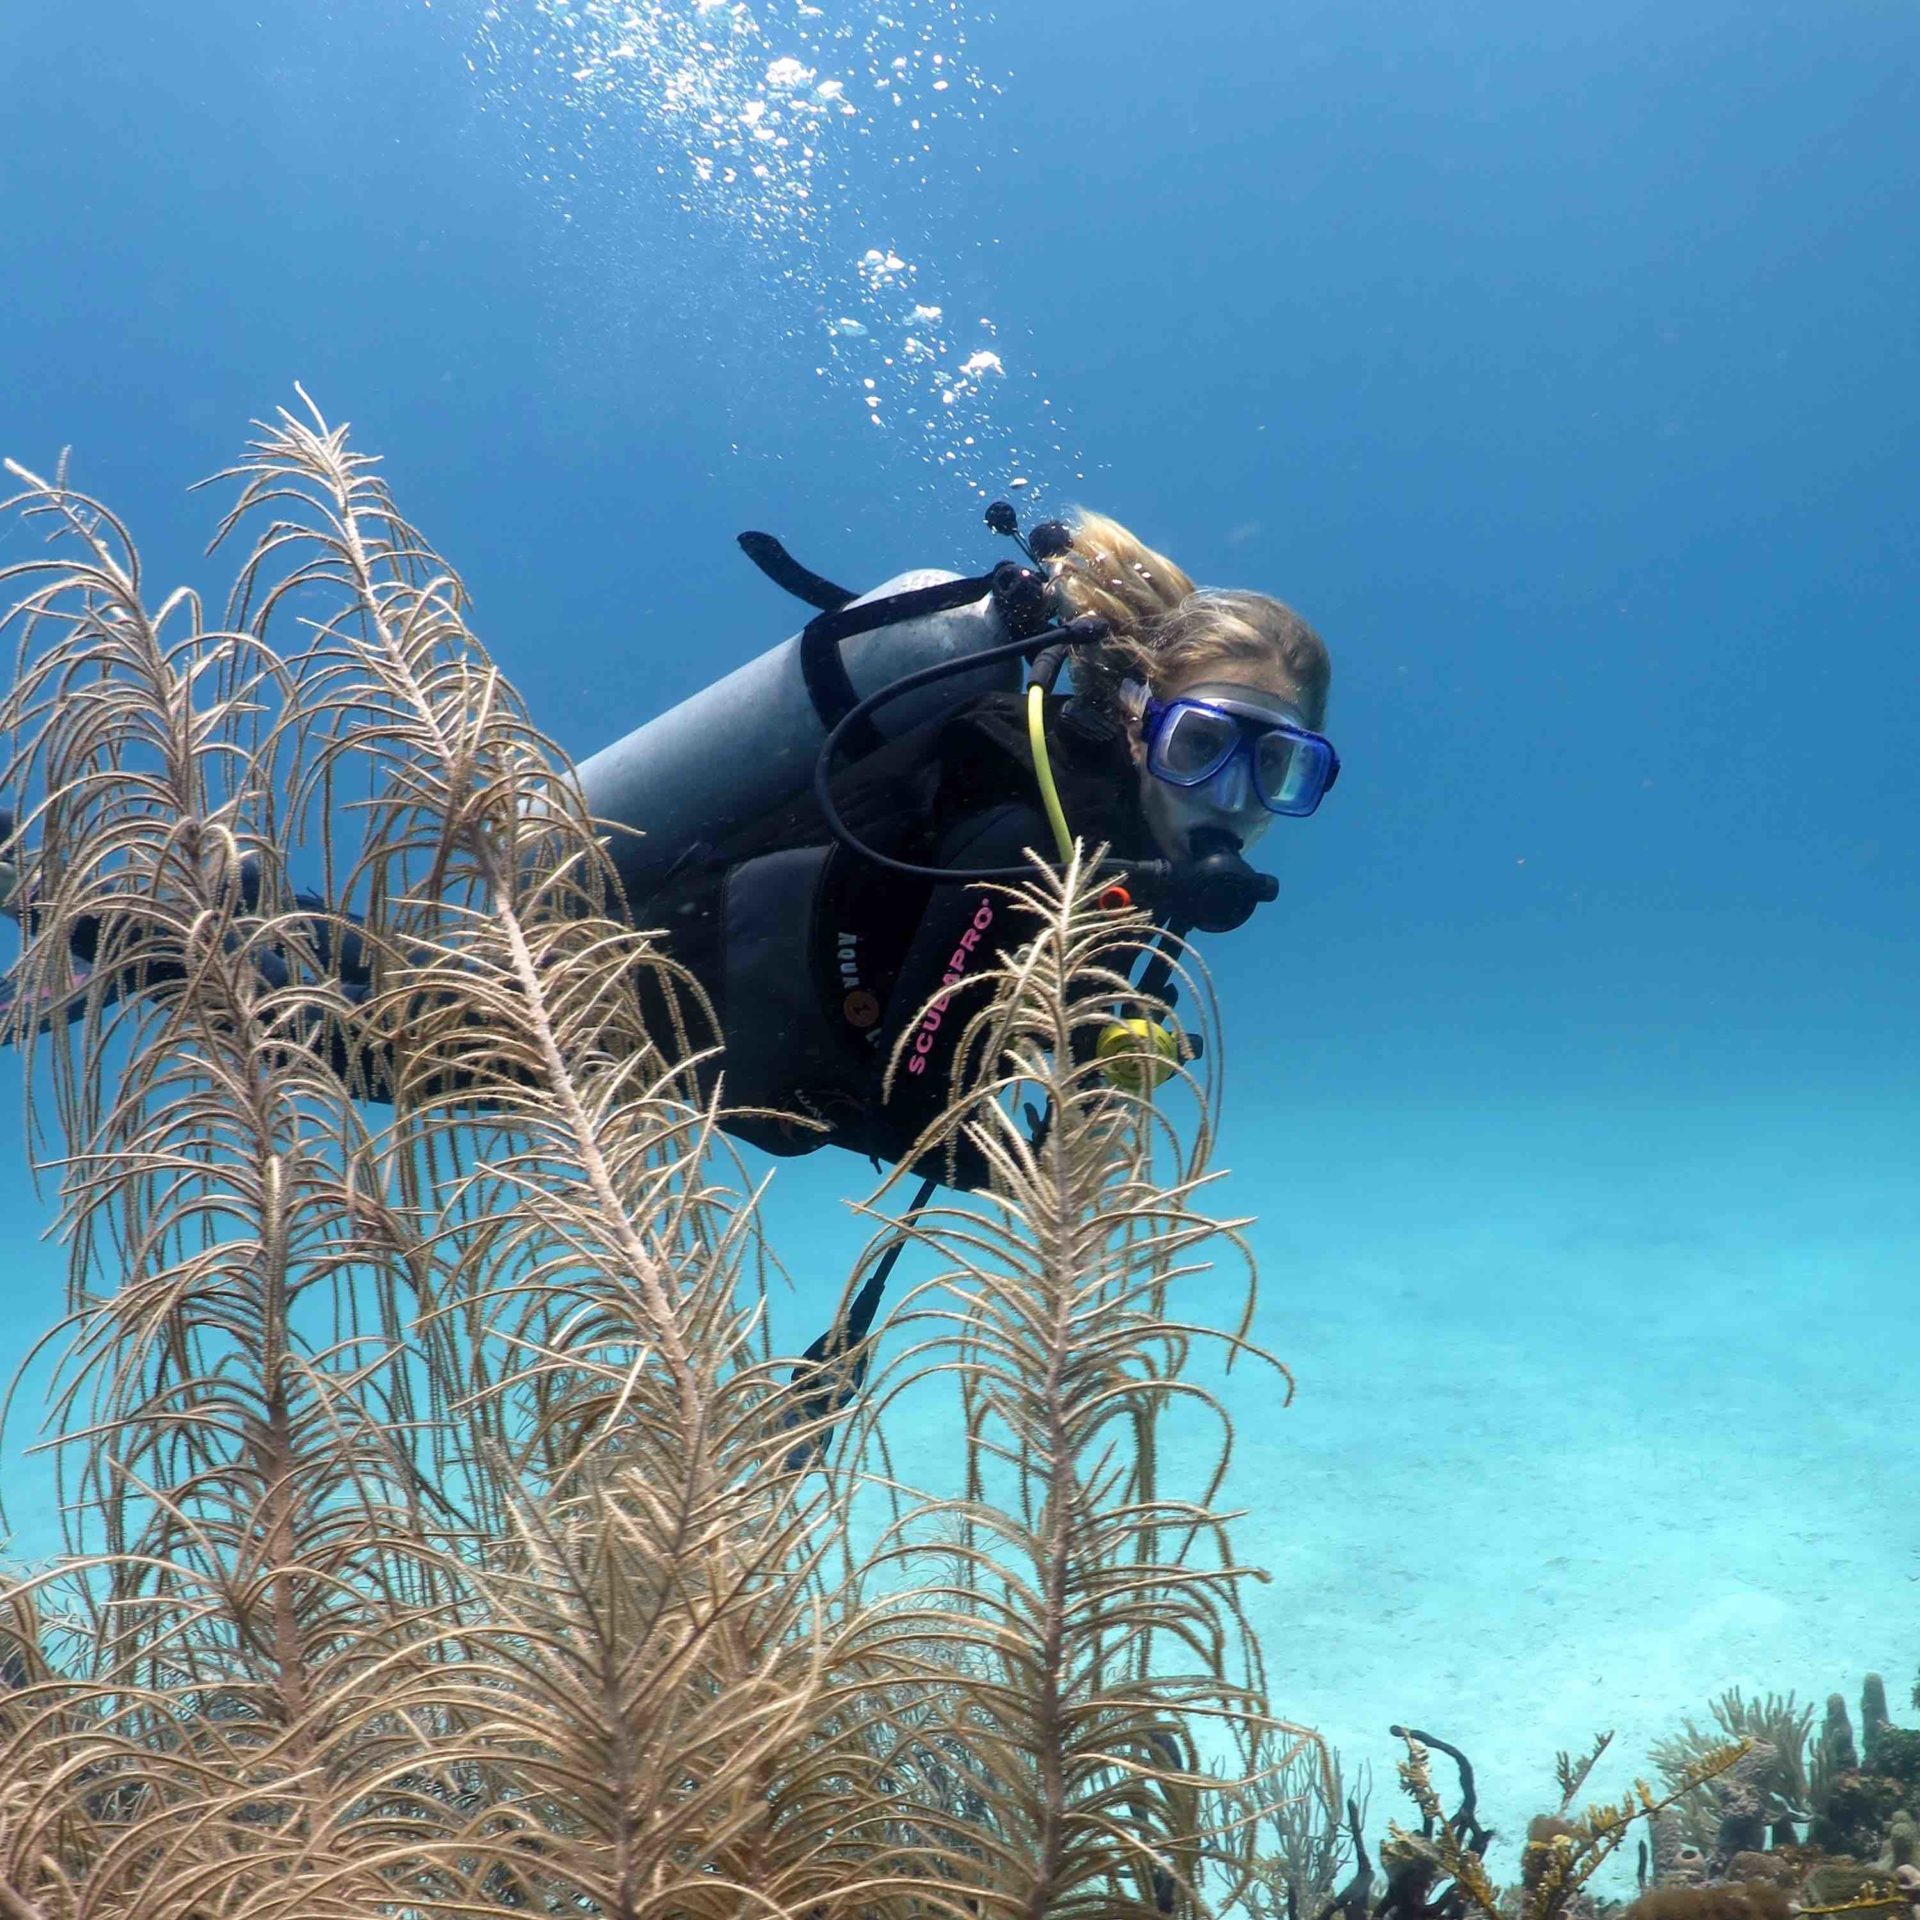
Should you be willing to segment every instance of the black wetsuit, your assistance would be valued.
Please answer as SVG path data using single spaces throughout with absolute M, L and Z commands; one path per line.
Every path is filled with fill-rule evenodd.
M 633 905 L 637 923 L 662 930 L 664 946 L 712 996 L 725 1037 L 725 1106 L 776 1108 L 826 1126 L 740 1117 L 728 1129 L 777 1154 L 803 1153 L 833 1143 L 887 1162 L 899 1160 L 948 1100 L 954 1045 L 965 1019 L 924 1012 L 945 982 L 975 974 L 1031 933 L 1031 923 L 989 886 L 918 881 L 879 867 L 833 842 L 812 796 L 716 845 L 690 848 L 665 884 Z M 881 852 L 916 864 L 962 870 L 1023 865 L 1025 848 L 1056 857 L 1029 748 L 1024 694 L 988 694 L 859 760 L 834 780 L 835 801 L 850 829 Z M 1047 697 L 1047 751 L 1070 830 L 1091 847 L 1107 842 L 1118 857 L 1149 857 L 1153 850 L 1138 800 L 1138 779 L 1123 730 L 1068 699 Z M 972 1187 L 985 1176 L 976 1158 L 963 1150 L 951 1170 L 944 1152 L 919 1170 Z M 906 1027 L 915 1029 L 888 1099 L 881 1099 L 887 1065 Z

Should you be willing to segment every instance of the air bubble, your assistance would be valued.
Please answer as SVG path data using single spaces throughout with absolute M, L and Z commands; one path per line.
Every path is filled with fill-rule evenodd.
M 1031 491 L 1044 484 L 1030 472 L 1036 443 L 1057 444 L 1051 401 L 1032 416 L 1032 370 L 1018 365 L 1020 408 L 1000 352 L 971 352 L 952 338 L 930 236 L 942 230 L 929 210 L 953 193 L 938 171 L 940 135 L 1002 87 L 970 63 L 965 39 L 988 0 L 903 0 L 832 21 L 813 0 L 488 0 L 476 37 L 481 85 L 525 133 L 528 176 L 574 236 L 569 257 L 598 276 L 586 287 L 561 293 L 574 311 L 616 322 L 612 302 L 656 303 L 660 288 L 628 234 L 607 227 L 641 187 L 660 182 L 656 204 L 732 238 L 777 308 L 761 322 L 806 367 L 824 334 L 830 350 L 815 376 L 860 399 L 874 424 L 919 425 L 905 436 L 930 468 L 951 468 L 969 490 L 1018 468 Z M 689 319 L 714 296 L 711 284 L 682 292 Z M 911 136 L 901 142 L 889 116 L 897 106 Z M 996 345 L 1003 330 L 983 315 L 977 324 Z

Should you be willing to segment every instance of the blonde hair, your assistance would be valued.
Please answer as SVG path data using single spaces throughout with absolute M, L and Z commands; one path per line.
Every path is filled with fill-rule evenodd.
M 1076 689 L 1108 714 L 1121 713 L 1120 687 L 1129 678 L 1142 680 L 1155 695 L 1208 676 L 1213 669 L 1279 667 L 1310 726 L 1323 725 L 1330 678 L 1330 659 L 1321 638 L 1295 611 L 1276 599 L 1249 591 L 1199 588 L 1181 568 L 1110 517 L 1083 511 L 1074 515 L 1072 545 L 1047 566 L 1070 615 L 1098 614 L 1113 630 L 1108 642 L 1076 654 L 1073 669 Z

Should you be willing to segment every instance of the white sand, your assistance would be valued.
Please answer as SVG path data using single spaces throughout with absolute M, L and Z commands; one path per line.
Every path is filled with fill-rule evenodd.
M 1376 1768 L 1375 1818 L 1404 1817 L 1387 1726 L 1400 1719 L 1454 1740 L 1477 1763 L 1485 1815 L 1510 1838 L 1553 1801 L 1552 1756 L 1609 1727 L 1618 1734 L 1592 1792 L 1617 1798 L 1655 1740 L 1727 1686 L 1856 1699 L 1866 1669 L 1885 1672 L 1897 1717 L 1919 1663 L 1920 1425 L 1907 1417 L 1920 1194 L 1907 1155 L 1910 1115 L 1780 1105 L 1321 1114 L 1311 1142 L 1289 1141 L 1289 1195 L 1255 1236 L 1264 1274 L 1261 1329 L 1301 1378 L 1293 1409 L 1245 1427 L 1241 1491 L 1275 1485 L 1278 1499 L 1252 1499 L 1241 1550 L 1276 1573 L 1255 1603 L 1277 1703 Z

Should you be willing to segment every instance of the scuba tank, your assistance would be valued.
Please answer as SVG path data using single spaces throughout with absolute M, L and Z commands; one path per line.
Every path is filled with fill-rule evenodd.
M 992 575 L 969 579 L 938 569 L 908 570 L 858 598 L 798 566 L 769 535 L 743 534 L 740 544 L 771 578 L 822 610 L 806 628 L 578 764 L 583 801 L 594 817 L 630 831 L 612 833 L 609 851 L 630 898 L 645 897 L 695 842 L 716 842 L 805 793 L 827 734 L 862 699 L 924 668 L 951 664 L 956 671 L 909 697 L 890 703 L 860 744 L 864 751 L 984 692 L 1019 688 L 1021 662 L 1001 653 L 974 673 L 959 665 L 965 656 L 1003 647 L 1033 623 L 1033 611 Z

